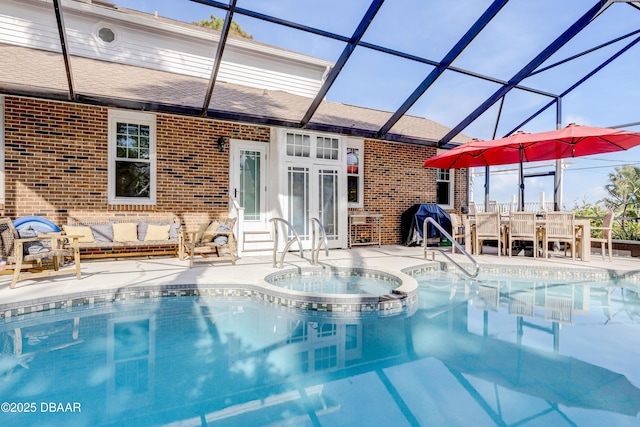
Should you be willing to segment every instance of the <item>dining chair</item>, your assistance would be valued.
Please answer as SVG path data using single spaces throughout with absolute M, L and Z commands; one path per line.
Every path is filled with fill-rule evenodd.
M 451 236 L 456 242 L 460 239 L 465 239 L 465 224 L 460 222 L 460 217 L 454 213 L 450 213 L 451 227 L 452 227 Z M 452 244 L 452 253 L 456 253 L 456 248 L 455 244 Z M 460 243 L 462 242 L 457 242 Z
M 536 216 L 535 212 L 530 212 L 518 211 L 516 212 L 510 212 L 508 226 L 508 249 L 510 258 L 512 256 L 513 248 L 513 243 L 516 241 L 531 241 L 533 244 L 533 257 L 537 259 L 538 245 L 538 229 L 536 223 Z
M 591 230 L 601 230 L 601 237 L 591 237 L 591 242 L 597 242 L 601 243 L 601 250 L 603 261 L 605 258 L 605 246 L 608 250 L 609 261 L 612 262 L 612 229 L 614 217 L 614 212 L 609 212 L 604 216 L 602 227 L 591 227 Z
M 498 241 L 498 256 L 500 256 L 504 243 L 502 240 L 502 229 L 500 221 L 500 212 L 477 212 L 475 219 L 475 236 L 474 243 L 476 255 L 482 254 L 482 245 L 484 241 Z
M 556 241 L 565 243 L 564 248 L 565 257 L 567 250 L 567 243 L 570 247 L 572 260 L 575 260 L 576 256 L 576 245 L 575 214 L 572 212 L 562 212 L 554 211 L 554 212 L 546 212 L 543 233 L 543 249 L 545 252 L 545 257 L 548 257 L 548 247 L 549 241 Z
M 473 216 L 475 216 L 477 212 L 477 207 L 476 203 L 471 201 L 468 205 L 468 215 Z

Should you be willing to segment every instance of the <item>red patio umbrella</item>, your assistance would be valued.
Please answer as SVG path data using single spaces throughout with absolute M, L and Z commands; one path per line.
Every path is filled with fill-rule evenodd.
M 522 162 L 532 162 L 584 156 L 626 150 L 640 144 L 640 132 L 585 126 L 571 124 L 562 129 L 538 133 L 531 133 L 519 132 L 500 139 L 486 141 L 482 140 L 475 140 L 425 160 L 422 167 L 427 168 L 456 169 L 483 166 L 491 166 L 520 163 L 520 209 L 524 199 L 523 171 Z

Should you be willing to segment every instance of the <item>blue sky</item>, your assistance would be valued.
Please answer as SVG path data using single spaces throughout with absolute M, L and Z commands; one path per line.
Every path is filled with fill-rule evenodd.
M 511 0 L 453 64 L 458 67 L 507 81 L 597 2 L 594 0 Z M 439 61 L 492 2 L 488 0 L 386 0 L 362 40 Z M 572 123 L 604 127 L 640 122 L 640 86 L 637 81 L 640 46 L 637 45 L 562 99 L 562 126 Z M 358 47 L 327 95 L 328 100 L 394 112 L 431 70 L 428 66 Z M 351 35 L 370 4 L 370 0 L 237 0 L 237 6 L 346 36 Z M 446 72 L 410 110 L 409 114 L 426 117 L 450 127 L 455 126 L 497 89 L 499 85 L 453 72 Z M 640 165 L 640 146 L 625 152 L 567 160 L 564 176 L 563 205 L 568 208 L 583 202 L 595 203 L 606 195 L 604 188 L 613 167 L 628 164 Z M 624 3 L 616 3 L 598 17 L 544 64 L 547 65 L 638 29 L 640 11 Z M 333 61 L 338 58 L 344 47 L 342 43 L 288 29 L 236 14 L 234 19 L 258 41 Z M 559 94 L 635 38 L 629 38 L 522 81 L 524 86 Z M 224 11 L 186 0 L 113 0 L 118 5 L 188 22 L 206 19 L 212 14 L 224 18 Z M 495 136 L 501 138 L 548 102 L 549 98 L 523 91 L 511 91 L 505 100 Z M 490 183 L 491 199 L 508 202 L 517 191 L 517 165 L 491 168 L 508 172 L 492 173 Z M 479 139 L 492 139 L 498 111 L 498 103 L 462 132 Z M 538 201 L 542 190 L 548 200 L 553 198 L 553 177 L 526 178 L 525 201 Z M 520 129 L 529 132 L 547 131 L 556 128 L 556 110 L 553 106 Z M 484 200 L 484 175 L 475 177 L 474 196 L 476 200 Z M 546 172 L 554 168 L 546 163 L 530 170 L 524 173 Z M 625 128 L 640 131 L 640 125 Z M 475 173 L 484 173 L 484 169 L 475 169 Z

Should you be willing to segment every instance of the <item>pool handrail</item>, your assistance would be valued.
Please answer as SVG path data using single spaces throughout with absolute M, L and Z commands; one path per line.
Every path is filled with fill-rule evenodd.
M 283 268 L 284 258 L 287 252 L 293 243 L 297 242 L 298 244 L 300 256 L 304 260 L 303 247 L 300 238 L 298 234 L 292 225 L 287 221 L 285 219 L 276 217 L 269 220 L 274 224 L 274 238 L 273 261 L 273 267 L 276 268 L 277 266 L 277 251 L 279 238 L 278 237 L 278 225 L 279 223 L 286 226 L 292 232 L 294 237 L 288 240 L 282 252 L 279 268 Z
M 451 262 L 457 266 L 460 270 L 470 278 L 476 278 L 478 275 L 480 270 L 480 266 L 478 262 L 466 251 L 464 247 L 457 242 L 440 224 L 430 217 L 426 217 L 423 223 L 423 242 L 425 255 L 426 257 L 427 245 L 426 231 L 427 229 L 427 223 L 429 223 L 436 227 L 440 232 L 442 234 L 462 253 L 468 257 L 476 268 L 476 272 L 472 274 L 454 260 L 452 258 Z
M 318 265 L 319 253 L 321 249 L 322 243 L 324 243 L 326 256 L 329 256 L 328 244 L 328 240 L 325 229 L 323 225 L 319 219 L 314 217 L 315 218 L 311 218 L 312 236 L 311 261 L 312 265 Z M 320 233 L 320 241 L 319 239 L 317 248 L 316 249 L 316 229 L 319 229 Z

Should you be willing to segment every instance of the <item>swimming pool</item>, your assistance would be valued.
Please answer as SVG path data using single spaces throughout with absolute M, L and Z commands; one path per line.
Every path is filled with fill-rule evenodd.
M 0 422 L 6 426 L 21 425 L 206 425 L 210 426 L 269 425 L 361 425 L 374 426 L 431 425 L 464 426 L 524 425 L 584 426 L 595 425 L 638 426 L 640 406 L 640 325 L 640 302 L 636 283 L 608 282 L 487 276 L 471 282 L 449 274 L 413 272 L 420 285 L 417 310 L 384 317 L 371 313 L 335 313 L 300 310 L 241 294 L 203 296 L 199 291 L 172 293 L 173 297 L 128 298 L 87 304 L 10 318 L 0 325 Z

